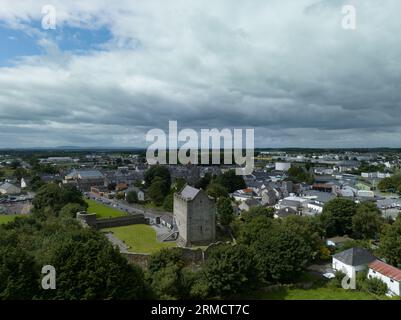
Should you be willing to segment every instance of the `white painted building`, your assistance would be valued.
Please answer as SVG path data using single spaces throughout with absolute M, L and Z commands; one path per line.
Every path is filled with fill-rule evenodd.
M 343 251 L 334 255 L 332 261 L 332 268 L 337 271 L 340 271 L 346 274 L 351 278 L 355 277 L 357 272 L 367 269 L 369 263 L 373 262 L 376 259 L 367 249 L 356 247 Z
M 383 262 L 379 260 L 376 260 L 369 264 L 369 268 L 367 278 L 378 278 L 386 284 L 389 289 L 389 295 L 396 295 L 401 296 L 401 270 L 394 267 Z
M 288 171 L 291 167 L 291 163 L 285 162 L 276 162 L 275 165 L 275 170 L 280 171 Z

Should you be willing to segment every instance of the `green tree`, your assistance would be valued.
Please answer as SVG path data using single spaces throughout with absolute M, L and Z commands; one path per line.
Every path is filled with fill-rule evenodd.
M 34 176 L 31 180 L 29 184 L 31 185 L 29 185 L 32 190 L 32 191 L 36 191 L 42 187 L 46 183 L 38 176 Z
M 256 266 L 257 265 L 254 254 L 252 253 L 250 248 L 242 245 L 236 245 L 234 246 L 228 245 L 218 246 L 211 251 L 205 264 L 202 270 L 202 273 L 205 278 L 211 292 L 215 296 L 219 296 L 223 297 L 250 290 L 258 285 L 260 280 L 259 275 L 260 273 Z
M 278 223 L 273 223 L 267 231 L 259 234 L 250 246 L 257 254 L 256 257 L 259 269 L 262 270 L 264 279 L 268 281 L 289 283 L 295 280 L 304 270 L 313 257 L 313 243 L 308 243 L 304 237 L 291 229 L 287 229 Z
M 244 225 L 240 227 L 239 236 L 239 242 L 244 244 L 249 245 L 255 242 L 259 239 L 260 235 L 267 232 L 270 232 L 273 224 L 277 224 L 277 221 L 264 215 L 255 216 L 253 219 L 247 221 Z
M 216 177 L 213 182 L 217 183 L 221 185 L 230 193 L 234 192 L 234 191 L 246 188 L 246 185 L 242 175 L 236 175 L 235 170 L 228 170 L 221 175 Z
M 169 186 L 167 186 L 166 182 L 160 178 L 156 177 L 152 182 L 148 190 L 148 194 L 150 198 L 155 205 L 160 206 L 163 204 L 165 198 L 169 191 Z
M 320 225 L 315 218 L 305 216 L 292 215 L 294 216 L 289 216 L 283 219 L 282 223 L 282 227 L 286 230 L 290 230 L 299 235 L 303 237 L 304 241 L 310 245 L 313 250 L 313 258 L 319 258 L 323 248 L 325 248 L 325 245 L 322 239 L 322 235 L 324 234 L 324 230 L 321 229 Z
M 171 212 L 173 211 L 173 207 L 174 195 L 171 193 L 165 197 L 163 204 L 163 207 L 166 211 Z
M 324 228 L 326 232 L 326 237 L 349 234 L 352 232 L 352 218 L 356 212 L 357 206 L 352 200 L 344 198 L 335 198 L 326 203 L 320 216 L 321 221 Z
M 87 208 L 87 203 L 83 200 L 82 193 L 72 185 L 59 185 L 54 183 L 50 183 L 41 187 L 38 191 L 33 201 L 33 213 L 37 216 L 42 218 L 51 215 L 57 216 L 62 207 L 66 205 L 71 203 L 75 203 Z
M 54 241 L 50 242 L 46 241 L 46 247 L 41 247 L 39 254 L 38 260 L 40 264 L 49 264 L 54 266 L 57 271 L 57 290 L 48 290 L 43 292 L 41 297 L 45 299 L 81 299 L 94 299 L 98 300 L 102 299 L 142 299 L 146 297 L 148 293 L 142 270 L 136 266 L 128 264 L 128 262 L 111 244 L 104 236 L 95 230 L 79 228 L 75 230 L 67 230 L 59 235 L 52 237 Z
M 74 203 L 70 203 L 61 208 L 59 215 L 61 217 L 75 218 L 77 213 L 86 211 L 87 207 L 80 205 L 82 204 Z
M 379 250 L 381 254 L 386 260 L 389 263 L 401 269 L 401 216 L 399 216 L 393 224 L 385 229 L 384 233 L 381 237 L 380 245 Z
M 129 191 L 126 196 L 126 199 L 129 204 L 138 203 L 138 195 L 136 191 Z
M 233 208 L 231 204 L 231 200 L 226 197 L 222 197 L 218 199 L 217 204 L 217 214 L 218 220 L 222 226 L 227 226 L 233 221 L 234 217 L 234 212 Z
M 157 253 L 154 254 L 150 257 L 148 271 L 148 278 L 152 288 L 158 298 L 165 299 L 177 299 L 188 298 L 194 278 L 190 271 L 184 268 L 185 265 L 182 256 L 181 251 L 177 248 L 173 248 L 171 249 L 163 249 Z
M 372 202 L 363 202 L 358 206 L 355 214 L 352 219 L 352 225 L 353 237 L 356 239 L 376 239 L 381 229 L 382 221 L 380 217 L 381 213 L 377 206 Z
M 218 183 L 213 183 L 213 182 L 208 186 L 207 191 L 207 193 L 208 195 L 216 200 L 221 197 L 228 197 L 228 193 L 225 187 Z
M 36 296 L 39 290 L 39 274 L 33 257 L 25 250 L 19 247 L 4 245 L 0 245 L 0 300 L 26 300 L 31 299 Z
M 169 170 L 165 167 L 160 165 L 153 165 L 155 166 L 151 166 L 146 172 L 145 171 L 144 178 L 146 186 L 150 186 L 156 178 L 160 178 L 165 184 L 168 189 L 170 188 L 171 182 L 171 178 Z
M 204 177 L 200 178 L 195 184 L 195 188 L 206 190 L 208 186 L 212 179 L 210 173 L 206 173 Z
M 14 172 L 13 174 L 16 179 L 20 181 L 21 179 L 25 177 L 25 178 L 29 176 L 29 172 L 24 168 L 20 167 L 18 167 Z
M 243 212 L 241 216 L 244 221 L 248 222 L 255 218 L 260 216 L 264 216 L 269 218 L 273 218 L 274 216 L 274 208 L 269 207 L 257 206 L 253 206 L 255 207 L 251 207 L 248 211 L 244 212 Z

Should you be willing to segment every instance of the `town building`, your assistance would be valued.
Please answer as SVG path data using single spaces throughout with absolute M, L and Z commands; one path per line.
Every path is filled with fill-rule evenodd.
M 368 273 L 367 278 L 377 278 L 386 284 L 389 290 L 389 295 L 396 295 L 401 296 L 401 270 L 385 263 L 385 262 L 379 260 L 375 260 L 369 264 L 368 268 Z
M 343 251 L 338 253 L 333 256 L 332 263 L 332 269 L 343 272 L 351 278 L 355 277 L 357 272 L 367 269 L 368 264 L 376 260 L 376 257 L 372 254 L 367 249 L 356 247 Z
M 4 182 L 4 183 L 0 185 L 0 194 L 8 195 L 12 195 L 19 194 L 21 193 L 21 189 L 12 184 L 8 182 Z

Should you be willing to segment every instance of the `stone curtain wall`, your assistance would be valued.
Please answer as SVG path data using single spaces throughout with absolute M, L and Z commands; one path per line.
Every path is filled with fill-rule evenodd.
M 195 249 L 176 247 L 181 251 L 182 257 L 186 265 L 194 269 L 198 269 L 203 262 L 207 260 L 208 254 L 211 250 L 217 246 L 224 244 L 223 242 L 217 242 L 208 246 L 204 251 L 201 248 Z M 150 257 L 150 254 L 132 253 L 120 253 L 127 258 L 130 263 L 134 263 L 138 265 L 143 269 L 147 269 Z
M 105 219 L 97 219 L 96 223 L 96 227 L 97 229 L 108 228 L 138 224 L 148 224 L 148 221 L 143 215 L 139 214 L 137 215 L 133 215 L 120 217 Z

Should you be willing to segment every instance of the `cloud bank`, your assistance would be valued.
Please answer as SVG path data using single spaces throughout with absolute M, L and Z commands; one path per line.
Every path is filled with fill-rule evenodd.
M 181 128 L 255 128 L 255 144 L 260 147 L 373 147 L 378 146 L 401 147 L 401 67 L 400 2 L 396 0 L 378 1 L 299 0 L 214 1 L 152 0 L 142 1 L 15 1 L 3 0 L 0 12 L 0 24 L 7 30 L 18 30 L 34 39 L 42 54 L 16 55 L 0 68 L 0 147 L 57 146 L 61 145 L 146 147 L 145 134 L 151 128 L 167 128 L 169 120 L 176 120 Z M 75 30 L 80 44 L 94 41 L 86 36 L 104 29 L 110 34 L 104 42 L 82 47 L 65 43 L 67 30 Z M 57 32 L 40 28 L 41 6 L 49 3 L 57 9 Z M 347 3 L 356 7 L 357 30 L 343 30 L 341 23 L 343 18 L 342 7 Z

